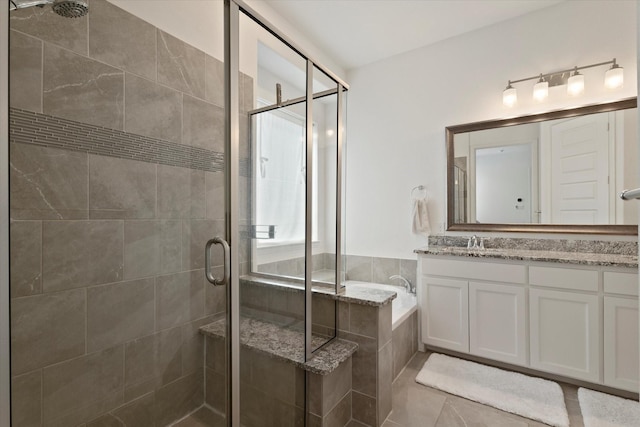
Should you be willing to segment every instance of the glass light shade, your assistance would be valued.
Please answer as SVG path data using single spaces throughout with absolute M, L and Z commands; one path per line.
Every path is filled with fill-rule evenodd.
M 622 88 L 624 81 L 623 68 L 618 66 L 614 66 L 614 67 L 608 70 L 605 74 L 605 87 L 609 89 L 613 89 Z
M 534 85 L 533 92 L 533 98 L 537 101 L 541 101 L 545 100 L 548 96 L 549 92 L 548 86 L 549 88 L 549 86 L 548 82 L 544 81 L 540 81 Z
M 584 91 L 584 75 L 577 73 L 568 78 L 567 94 L 574 96 L 582 94 Z
M 517 101 L 517 94 L 516 89 L 510 86 L 508 86 L 503 92 L 503 104 L 508 107 L 511 107 L 515 105 Z

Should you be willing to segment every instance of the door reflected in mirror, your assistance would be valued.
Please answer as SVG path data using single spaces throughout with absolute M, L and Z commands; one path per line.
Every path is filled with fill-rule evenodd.
M 615 103 L 507 120 L 447 127 L 449 160 L 449 230 L 487 230 L 483 225 L 523 225 L 524 227 L 509 227 L 509 231 L 527 231 L 528 225 L 540 225 L 535 229 L 544 231 L 544 225 L 595 226 L 632 226 L 638 223 L 638 203 L 622 201 L 619 197 L 620 191 L 638 187 L 638 152 L 636 99 Z M 589 233 L 589 228 L 570 230 Z

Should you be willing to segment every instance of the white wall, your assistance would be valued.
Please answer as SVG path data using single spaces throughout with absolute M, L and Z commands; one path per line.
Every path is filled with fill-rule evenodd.
M 165 31 L 198 48 L 218 59 L 223 60 L 223 0 L 110 0 L 109 1 Z M 274 11 L 266 2 L 258 0 L 244 0 L 247 4 L 284 34 L 292 40 L 309 55 L 343 79 L 346 74 L 345 70 L 332 61 L 331 56 L 317 48 L 313 43 L 292 25 Z
M 637 92 L 636 73 L 636 1 L 569 1 L 511 20 L 350 71 L 346 77 L 350 87 L 348 104 L 346 253 L 382 257 L 414 258 L 413 249 L 424 245 L 427 240 L 410 234 L 410 189 L 419 184 L 428 186 L 430 215 L 433 232 L 442 234 L 446 216 L 446 181 L 445 126 L 522 115 L 608 101 L 635 96 Z M 546 72 L 610 60 L 615 57 L 625 69 L 625 87 L 608 93 L 603 87 L 605 66 L 585 71 L 586 89 L 584 96 L 570 99 L 561 88 L 552 88 L 549 99 L 542 104 L 535 104 L 529 95 L 533 82 L 518 84 L 520 102 L 516 108 L 508 109 L 502 105 L 501 96 L 507 81 Z

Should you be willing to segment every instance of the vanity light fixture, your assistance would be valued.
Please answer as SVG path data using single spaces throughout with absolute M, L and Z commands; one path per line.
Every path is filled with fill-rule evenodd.
M 516 89 L 512 87 L 511 82 L 510 80 L 505 90 L 503 92 L 503 104 L 506 106 L 510 107 L 514 106 L 517 102 L 517 93 Z
M 567 84 L 567 92 L 569 95 L 576 96 L 582 94 L 584 91 L 584 76 L 578 72 L 578 68 L 576 66 L 574 72 L 569 78 Z
M 534 86 L 533 91 L 533 97 L 535 100 L 540 102 L 544 100 L 548 97 L 548 93 L 549 83 L 542 77 L 541 73 L 539 80 Z
M 509 80 L 506 88 L 503 92 L 503 104 L 508 107 L 513 107 L 517 102 L 517 90 L 511 85 L 531 80 L 538 80 L 533 89 L 533 98 L 537 101 L 541 102 L 547 98 L 549 93 L 549 87 L 563 85 L 567 84 L 567 93 L 572 96 L 577 96 L 583 93 L 585 89 L 585 82 L 584 75 L 579 72 L 580 70 L 612 64 L 605 76 L 604 84 L 607 89 L 618 89 L 622 87 L 624 82 L 623 68 L 619 66 L 614 58 L 614 60 L 577 67 L 579 66 L 568 69 L 526 78 L 515 80 Z
M 618 65 L 614 59 L 611 67 L 605 74 L 605 86 L 609 89 L 613 89 L 622 88 L 624 81 L 623 68 Z

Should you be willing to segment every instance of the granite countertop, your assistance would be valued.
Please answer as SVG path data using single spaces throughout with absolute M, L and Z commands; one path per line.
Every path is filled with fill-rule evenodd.
M 618 254 L 606 253 L 574 252 L 543 250 L 526 250 L 510 248 L 493 248 L 481 250 L 470 250 L 465 247 L 445 246 L 429 246 L 429 247 L 417 249 L 414 252 L 421 254 L 483 258 L 487 258 L 526 261 L 553 262 L 567 264 L 574 264 L 596 266 L 604 266 L 634 268 L 638 268 L 638 259 L 637 255 Z
M 333 299 L 340 301 L 363 305 L 376 306 L 383 306 L 389 303 L 398 296 L 396 292 L 355 286 L 346 286 L 343 293 L 336 294 L 333 287 L 326 284 L 313 283 L 312 290 L 315 294 L 321 294 Z M 248 283 L 259 286 L 279 286 L 292 291 L 296 291 L 300 292 L 304 290 L 304 284 L 294 281 L 277 278 L 268 278 L 260 276 L 250 275 L 245 275 L 240 278 L 242 283 Z
M 331 372 L 355 353 L 358 347 L 356 343 L 340 339 L 334 339 L 314 353 L 314 357 L 309 361 L 305 363 L 304 350 L 304 332 L 296 328 L 288 328 L 254 318 L 242 317 L 240 324 L 240 339 L 241 345 L 264 354 L 293 364 L 307 371 L 321 375 L 325 375 Z M 218 339 L 224 338 L 226 333 L 226 319 L 222 319 L 201 327 L 200 332 L 207 336 Z M 325 343 L 327 337 L 312 336 L 312 347 L 317 348 Z

